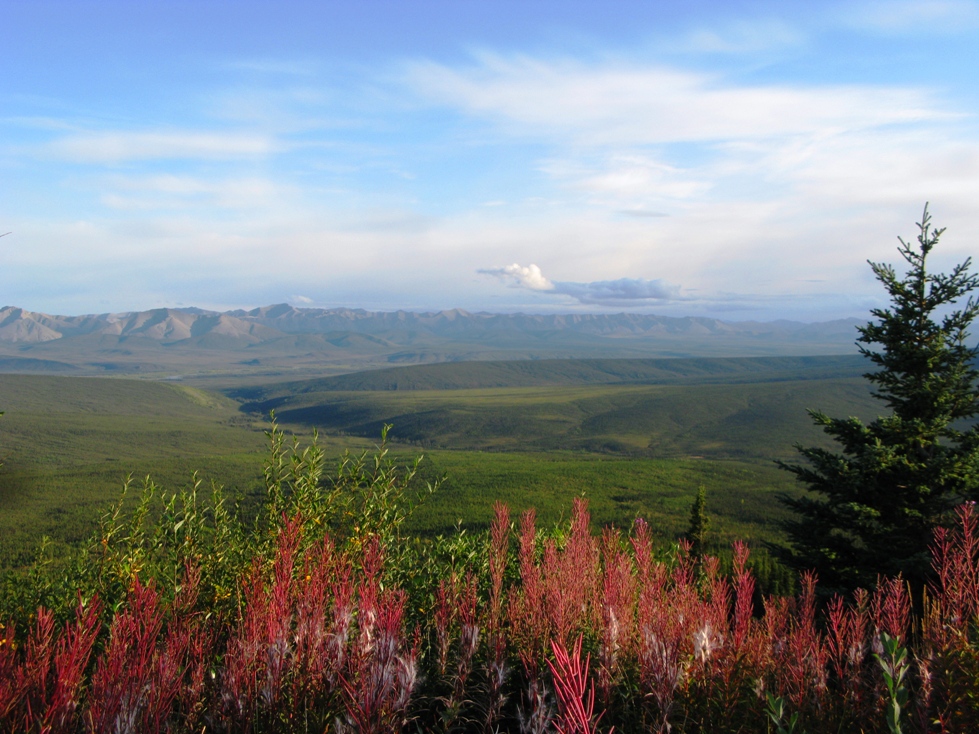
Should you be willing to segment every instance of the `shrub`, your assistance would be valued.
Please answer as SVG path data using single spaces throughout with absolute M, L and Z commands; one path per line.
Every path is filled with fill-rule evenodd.
M 767 731 L 770 724 L 783 731 L 968 731 L 978 727 L 979 651 L 975 638 L 979 601 L 979 520 L 972 505 L 961 506 L 954 530 L 938 530 L 932 548 L 932 582 L 917 616 L 902 578 L 882 578 L 875 588 L 817 607 L 817 579 L 803 575 L 796 597 L 767 597 L 756 611 L 757 586 L 745 544 L 735 544 L 731 574 L 722 574 L 716 557 L 693 558 L 688 544 L 656 549 L 648 525 L 638 520 L 627 536 L 612 528 L 593 536 L 586 501 L 575 500 L 568 526 L 544 533 L 531 510 L 514 527 L 507 508 L 497 504 L 491 529 L 485 536 L 459 534 L 426 542 L 400 535 L 412 470 L 391 466 L 383 454 L 342 459 L 335 475 L 327 478 L 314 448 L 286 448 L 273 425 L 267 504 L 257 519 L 242 521 L 218 499 L 202 504 L 191 491 L 168 499 L 148 482 L 135 515 L 109 514 L 98 536 L 73 564 L 40 568 L 20 598 L 40 602 L 27 613 L 8 605 L 0 638 L 0 731 L 11 731 L 435 732 Z

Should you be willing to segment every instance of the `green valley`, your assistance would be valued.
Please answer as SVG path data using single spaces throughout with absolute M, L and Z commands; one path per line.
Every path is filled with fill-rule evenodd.
M 486 527 L 494 499 L 508 501 L 515 510 L 536 506 L 543 522 L 554 523 L 566 515 L 573 496 L 589 497 L 596 523 L 626 525 L 639 515 L 649 520 L 660 538 L 674 538 L 684 529 L 690 504 L 699 486 L 706 486 L 718 544 L 740 536 L 763 541 L 777 538 L 781 511 L 772 493 L 797 491 L 791 477 L 777 470 L 771 459 L 792 457 L 794 441 L 810 444 L 821 439 L 804 411 L 815 406 L 833 413 L 871 415 L 873 407 L 856 358 L 850 357 L 636 360 L 552 360 L 454 363 L 406 367 L 291 383 L 226 385 L 223 394 L 177 382 L 33 375 L 0 375 L 0 445 L 5 466 L 0 471 L 0 562 L 7 566 L 24 564 L 44 535 L 57 545 L 74 544 L 89 536 L 100 513 L 117 500 L 127 474 L 139 484 L 146 475 L 170 492 L 188 486 L 196 470 L 206 487 L 215 481 L 247 512 L 260 492 L 268 412 L 274 409 L 282 427 L 307 441 L 316 428 L 328 456 L 372 448 L 384 424 L 392 424 L 393 452 L 406 459 L 425 452 L 422 475 L 429 480 L 445 474 L 443 489 L 416 512 L 410 527 L 424 534 L 446 532 L 459 522 L 474 528 Z

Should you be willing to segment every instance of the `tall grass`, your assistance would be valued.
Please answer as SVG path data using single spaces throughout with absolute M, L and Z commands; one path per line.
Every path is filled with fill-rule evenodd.
M 0 639 L 0 730 L 7 732 L 541 732 L 895 732 L 959 732 L 979 730 L 979 517 L 971 504 L 961 507 L 954 528 L 938 530 L 932 548 L 932 581 L 923 599 L 913 599 L 900 577 L 818 607 L 817 578 L 802 576 L 797 597 L 760 597 L 745 544 L 735 543 L 730 575 L 714 557 L 694 558 L 686 545 L 656 547 L 648 524 L 638 521 L 627 535 L 611 529 L 593 535 L 586 501 L 575 500 L 567 526 L 543 533 L 531 509 L 514 522 L 507 507 L 497 504 L 489 533 L 473 536 L 462 532 L 423 543 L 402 533 L 411 508 L 431 490 L 411 482 L 413 469 L 389 463 L 383 443 L 377 453 L 343 457 L 331 473 L 315 447 L 289 446 L 273 425 L 265 510 L 247 526 L 218 498 L 205 506 L 191 491 L 166 499 L 149 483 L 136 514 L 110 513 L 90 547 L 68 565 L 41 568 L 5 591 Z

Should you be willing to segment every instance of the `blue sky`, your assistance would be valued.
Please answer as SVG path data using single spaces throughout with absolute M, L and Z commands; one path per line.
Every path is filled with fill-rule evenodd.
M 550 312 L 624 311 L 713 316 L 734 320 L 790 318 L 807 321 L 864 315 L 883 298 L 865 260 L 896 261 L 896 235 L 912 237 L 925 200 L 947 233 L 932 260 L 938 270 L 972 255 L 979 237 L 979 2 L 945 2 L 525 2 L 151 2 L 0 0 L 0 215 L 1 301 L 41 312 L 75 314 L 183 305 L 222 309 L 285 302 L 307 306 Z

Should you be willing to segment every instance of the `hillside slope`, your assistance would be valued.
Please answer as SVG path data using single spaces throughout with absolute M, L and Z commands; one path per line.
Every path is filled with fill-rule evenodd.
M 388 368 L 346 374 L 325 378 L 259 386 L 228 391 L 235 398 L 251 400 L 311 392 L 449 390 L 503 387 L 530 387 L 611 384 L 659 384 L 731 382 L 770 382 L 784 380 L 819 379 L 861 376 L 867 369 L 867 361 L 859 355 L 832 356 L 727 358 L 616 359 L 586 359 L 459 362 Z
M 815 407 L 833 414 L 874 416 L 879 409 L 861 375 L 867 362 L 858 356 L 835 357 L 674 360 L 558 360 L 463 363 L 398 368 L 335 377 L 230 390 L 228 395 L 242 401 L 242 410 L 259 418 L 274 410 L 280 421 L 345 435 L 376 437 L 385 424 L 392 424 L 394 438 L 433 448 L 521 451 L 570 450 L 664 457 L 697 456 L 758 459 L 786 458 L 794 455 L 793 441 L 820 442 L 823 435 L 811 425 L 807 410 Z

